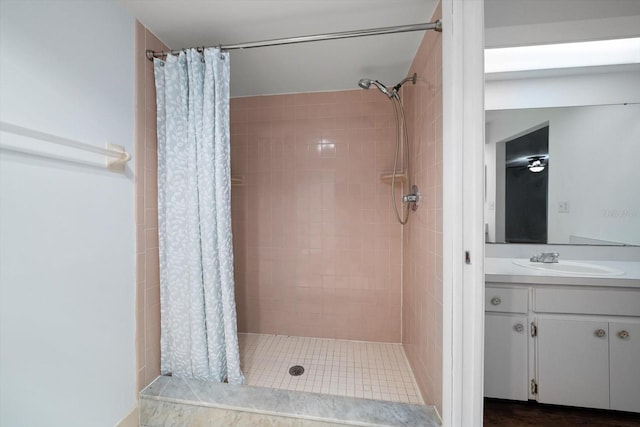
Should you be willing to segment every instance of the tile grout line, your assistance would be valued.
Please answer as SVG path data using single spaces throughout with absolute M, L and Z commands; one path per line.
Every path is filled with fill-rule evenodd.
M 298 337 L 252 334 L 240 334 L 243 363 L 243 368 L 247 373 L 247 384 L 284 389 L 319 392 L 354 397 L 384 399 L 392 401 L 419 404 L 423 403 L 414 378 L 408 381 L 408 377 L 412 377 L 412 372 L 401 344 L 381 345 L 374 343 L 304 337 Z M 306 378 L 288 377 L 286 367 L 293 363 L 307 364 Z M 262 357 L 256 356 L 261 348 L 265 350 Z

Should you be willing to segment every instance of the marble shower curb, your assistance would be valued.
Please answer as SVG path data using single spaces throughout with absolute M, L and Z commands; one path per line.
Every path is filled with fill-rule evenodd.
M 434 407 L 430 406 L 372 400 L 305 392 L 300 392 L 259 387 L 232 385 L 168 377 L 159 377 L 140 393 L 140 426 L 241 426 L 258 425 L 281 426 L 361 426 L 436 427 L 441 425 Z

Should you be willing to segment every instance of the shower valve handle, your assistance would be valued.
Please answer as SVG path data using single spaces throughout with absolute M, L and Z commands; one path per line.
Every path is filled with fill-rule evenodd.
M 416 203 L 418 202 L 419 196 L 416 194 L 408 194 L 403 196 L 403 203 Z
M 418 203 L 420 202 L 420 193 L 416 185 L 412 185 L 411 189 L 412 193 L 407 194 L 402 197 L 403 204 L 404 203 L 408 203 L 412 211 L 416 211 L 418 207 Z

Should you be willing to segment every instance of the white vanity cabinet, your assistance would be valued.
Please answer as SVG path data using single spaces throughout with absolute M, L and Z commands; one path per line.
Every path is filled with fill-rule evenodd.
M 611 409 L 636 412 L 640 412 L 640 322 L 636 323 L 610 322 L 609 327 L 610 383 L 610 393 Z
M 541 319 L 537 323 L 537 366 L 538 402 L 605 409 L 609 409 L 609 356 L 608 325 L 606 321 L 591 320 Z
M 527 315 L 508 315 L 487 313 L 485 317 L 485 374 L 484 391 L 486 397 L 516 400 L 528 400 L 527 339 Z
M 485 294 L 485 373 L 484 392 L 487 397 L 515 400 L 528 400 L 528 345 L 527 341 L 528 331 L 528 320 L 527 316 L 528 306 L 527 289 L 487 288 Z
M 552 319 L 540 318 L 538 322 L 537 359 L 539 392 L 538 402 L 636 412 L 640 412 L 640 323 L 607 322 L 603 320 L 586 320 Z
M 634 323 L 610 322 L 609 327 L 609 339 L 610 379 L 611 409 L 622 411 L 640 412 L 640 322 Z
M 542 284 L 493 283 L 487 282 L 485 295 L 485 396 L 516 400 L 534 399 L 542 403 L 640 412 L 640 288 Z M 516 329 L 524 329 L 520 335 Z M 521 324 L 525 328 L 513 327 Z

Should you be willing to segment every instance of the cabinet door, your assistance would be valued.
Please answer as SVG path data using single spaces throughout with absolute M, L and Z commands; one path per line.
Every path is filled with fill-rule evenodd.
M 491 314 L 486 313 L 485 318 L 485 337 L 484 386 L 485 396 L 489 397 L 516 400 L 528 400 L 528 395 L 527 385 L 528 381 L 527 346 L 527 316 L 517 315 Z
M 640 324 L 622 323 L 610 323 L 609 327 L 611 335 L 609 339 L 610 349 L 610 387 L 611 409 L 626 411 L 640 412 Z
M 538 378 L 538 401 L 544 403 L 597 408 L 609 408 L 609 342 L 608 323 L 603 321 L 552 319 L 538 319 L 537 356 Z

